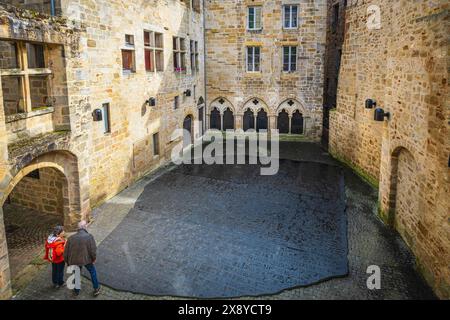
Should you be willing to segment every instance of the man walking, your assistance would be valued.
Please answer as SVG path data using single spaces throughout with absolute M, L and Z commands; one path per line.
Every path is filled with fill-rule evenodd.
M 96 270 L 94 264 L 96 260 L 96 243 L 93 236 L 87 232 L 87 221 L 81 221 L 78 225 L 78 229 L 77 233 L 69 238 L 66 245 L 64 253 L 64 259 L 68 266 L 79 266 L 80 272 L 83 266 L 89 271 L 94 289 L 93 295 L 96 297 L 100 294 L 100 287 L 97 278 Z M 80 289 L 75 287 L 74 291 L 74 295 L 79 295 Z

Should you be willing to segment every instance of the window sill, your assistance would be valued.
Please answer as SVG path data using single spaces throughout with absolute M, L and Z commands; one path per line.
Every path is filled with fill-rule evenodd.
M 36 109 L 30 112 L 26 113 L 20 113 L 12 115 L 6 116 L 6 118 L 5 122 L 8 123 L 30 118 L 47 114 L 53 113 L 54 111 L 54 107 L 44 107 L 42 108 Z
M 262 76 L 262 72 L 260 71 L 246 71 L 245 76 L 254 77 L 258 77 Z

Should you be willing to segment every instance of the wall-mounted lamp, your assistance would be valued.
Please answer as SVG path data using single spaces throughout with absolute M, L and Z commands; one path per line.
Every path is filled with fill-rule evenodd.
M 146 102 L 146 104 L 152 107 L 156 106 L 156 99 L 154 97 L 150 97 Z
M 365 108 L 367 109 L 371 109 L 377 106 L 377 104 L 375 100 L 371 99 L 367 99 L 365 103 Z
M 390 115 L 390 113 L 389 112 L 385 112 L 382 108 L 377 108 L 375 111 L 374 120 L 376 121 L 383 122 L 385 119 L 386 117 L 389 121 Z
M 98 121 L 102 121 L 103 119 L 102 115 L 102 111 L 100 109 L 96 109 L 92 112 L 93 120 L 93 121 L 98 122 Z
M 190 97 L 191 95 L 191 90 L 187 89 L 184 93 L 185 96 Z

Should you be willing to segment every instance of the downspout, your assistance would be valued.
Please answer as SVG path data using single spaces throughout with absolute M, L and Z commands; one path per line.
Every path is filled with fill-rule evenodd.
M 204 70 L 203 74 L 204 78 L 204 99 L 205 103 L 204 112 L 204 123 L 203 125 L 204 129 L 204 133 L 208 129 L 206 123 L 207 125 L 207 100 L 208 102 L 207 95 L 207 83 L 206 64 L 206 60 L 207 62 L 206 55 L 206 51 L 207 53 L 206 46 L 206 18 L 205 1 L 207 0 L 202 0 L 203 21 L 203 34 L 204 64 Z
M 52 0 L 50 1 L 51 11 L 51 16 L 56 16 L 55 1 L 56 0 Z

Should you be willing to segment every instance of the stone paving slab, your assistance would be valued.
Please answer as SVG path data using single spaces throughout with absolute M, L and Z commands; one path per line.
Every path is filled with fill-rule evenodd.
M 340 168 L 321 164 L 296 162 L 283 160 L 280 165 L 280 172 L 275 176 L 259 176 L 259 166 L 208 165 L 181 166 L 147 185 L 131 211 L 112 233 L 104 240 L 99 248 L 97 266 L 102 282 L 109 286 L 120 290 L 153 295 L 165 295 L 208 298 L 271 294 L 293 287 L 312 284 L 323 279 L 347 274 L 347 240 L 343 178 Z

